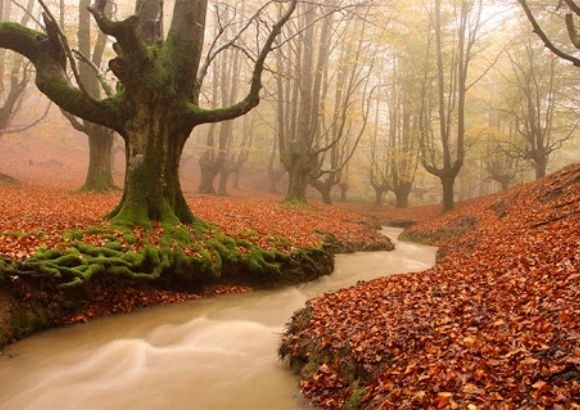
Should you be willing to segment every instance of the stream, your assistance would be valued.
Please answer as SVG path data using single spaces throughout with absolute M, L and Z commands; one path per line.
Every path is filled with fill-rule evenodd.
M 307 300 L 319 294 L 355 284 L 359 281 L 396 273 L 425 270 L 434 264 L 436 248 L 395 241 L 396 250 L 391 252 L 372 252 L 337 255 L 335 273 L 316 281 L 282 289 L 216 297 L 177 305 L 160 306 L 128 314 L 101 318 L 85 324 L 43 332 L 6 348 L 5 355 L 0 356 L 0 410 L 43 409 L 201 409 L 303 409 L 308 407 L 301 400 L 295 377 L 277 357 L 277 347 L 283 327 L 294 311 L 303 307 Z M 387 227 L 382 232 L 394 240 L 402 230 Z

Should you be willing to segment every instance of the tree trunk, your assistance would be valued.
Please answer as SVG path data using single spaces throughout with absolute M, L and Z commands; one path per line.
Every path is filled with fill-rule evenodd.
M 455 177 L 443 176 L 445 177 L 441 177 L 441 181 L 443 190 L 443 212 L 445 213 L 454 210 L 454 189 Z
M 165 224 L 192 223 L 195 219 L 187 204 L 181 189 L 179 177 L 179 166 L 183 147 L 191 131 L 191 127 L 185 126 L 180 128 L 173 120 L 161 112 L 151 117 L 147 111 L 148 119 L 143 119 L 141 115 L 129 125 L 123 136 L 127 144 L 127 165 L 125 189 L 121 202 L 110 216 L 114 224 L 150 226 L 150 221 L 158 221 Z
M 97 125 L 92 124 L 87 127 L 87 132 L 89 144 L 89 151 L 90 157 L 89 166 L 85 182 L 80 191 L 105 192 L 115 188 L 112 173 L 112 151 L 114 139 L 112 131 Z
M 339 185 L 340 191 L 340 202 L 347 202 L 347 192 L 349 187 L 348 184 L 341 184 Z
M 205 153 L 201 158 L 199 162 L 200 166 L 201 174 L 201 178 L 200 185 L 197 191 L 202 194 L 207 194 L 216 195 L 215 180 L 221 169 L 221 164 L 211 160 L 208 153 Z
M 548 161 L 543 158 L 542 159 L 534 161 L 534 166 L 536 178 L 536 180 L 540 179 L 546 176 L 547 166 L 547 162 Z
M 269 175 L 270 183 L 269 193 L 275 194 L 279 193 L 278 189 L 278 185 L 284 176 L 285 172 L 286 171 L 280 170 L 270 170 L 268 174 Z
M 331 205 L 332 203 L 331 193 L 333 185 L 333 184 L 328 181 L 314 180 L 315 181 L 311 181 L 311 185 L 321 194 L 322 200 L 324 204 Z
M 407 182 L 401 182 L 399 186 L 395 191 L 396 203 L 396 208 L 408 208 L 408 198 L 412 188 L 412 184 Z
M 508 178 L 504 178 L 500 181 L 502 192 L 505 192 L 509 189 L 510 181 Z
M 231 176 L 231 171 L 228 170 L 224 168 L 220 173 L 219 176 L 218 195 L 224 196 L 228 196 L 227 190 L 227 186 L 229 178 L 230 174 Z
M 384 204 L 384 191 L 380 189 L 374 188 L 375 190 L 375 205 L 379 206 L 383 206 Z
M 290 202 L 299 202 L 306 203 L 306 191 L 308 183 L 308 172 L 297 166 L 295 166 L 289 169 L 289 178 L 287 194 L 285 200 L 285 201 Z
M 235 189 L 240 189 L 241 170 L 239 169 L 234 172 L 233 187 Z

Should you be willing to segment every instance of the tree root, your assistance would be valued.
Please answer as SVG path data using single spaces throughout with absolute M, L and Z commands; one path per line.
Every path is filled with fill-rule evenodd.
M 121 245 L 110 232 L 103 231 L 99 232 L 104 245 L 93 245 L 81 241 L 86 232 L 94 235 L 94 231 L 74 232 L 77 243 L 66 242 L 58 245 L 53 249 L 40 249 L 26 261 L 0 261 L 0 275 L 22 275 L 55 279 L 63 289 L 79 287 L 98 277 L 106 276 L 127 278 L 131 280 L 152 282 L 162 285 L 193 287 L 222 280 L 233 283 L 270 286 L 269 285 L 292 282 L 291 277 L 282 273 L 296 270 L 298 264 L 303 265 L 304 270 L 321 271 L 319 275 L 331 273 L 317 266 L 317 262 L 309 257 L 309 252 L 324 252 L 320 250 L 300 250 L 294 255 L 285 254 L 275 250 L 268 251 L 260 248 L 248 241 L 230 238 L 214 230 L 209 239 L 195 239 L 201 237 L 197 231 L 184 226 L 166 227 L 157 244 L 146 242 L 139 247 L 131 245 L 131 249 Z

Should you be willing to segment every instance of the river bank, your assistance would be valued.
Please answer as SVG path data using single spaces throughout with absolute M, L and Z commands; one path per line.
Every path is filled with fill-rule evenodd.
M 535 407 L 570 408 L 577 405 L 580 384 L 578 364 L 579 326 L 580 230 L 580 165 L 573 165 L 536 183 L 515 187 L 506 193 L 486 198 L 433 221 L 415 226 L 406 233 L 406 237 L 442 245 L 436 267 L 427 271 L 378 279 L 309 300 L 304 308 L 295 314 L 284 335 L 280 351 L 300 379 L 301 390 L 310 403 L 322 408 L 442 408 Z
M 4 358 L 0 358 L 0 409 L 106 409 L 213 408 L 293 410 L 308 408 L 299 395 L 293 375 L 277 358 L 277 348 L 284 325 L 292 313 L 312 297 L 366 280 L 403 271 L 424 270 L 434 264 L 435 248 L 401 242 L 394 251 L 364 252 L 336 255 L 335 272 L 314 281 L 274 290 L 262 290 L 236 295 L 226 295 L 189 302 L 140 310 L 127 315 L 103 317 L 79 326 L 70 326 L 41 333 L 6 347 Z M 394 238 L 401 231 L 389 229 L 385 232 Z
M 39 330 L 76 323 L 115 313 L 123 313 L 158 304 L 177 303 L 225 293 L 247 292 L 256 289 L 278 287 L 311 280 L 331 273 L 334 267 L 334 254 L 362 250 L 392 250 L 392 243 L 374 230 L 376 226 L 371 219 L 320 205 L 295 207 L 264 200 L 192 197 L 190 203 L 195 212 L 213 223 L 208 227 L 158 227 L 119 230 L 98 221 L 97 215 L 102 211 L 102 200 L 113 202 L 113 195 L 84 195 L 43 191 L 26 187 L 4 187 L 3 201 L 17 201 L 0 216 L 0 255 L 6 269 L 0 269 L 0 347 Z M 57 206 L 65 199 L 83 211 L 63 215 Z M 21 198 L 44 197 L 35 206 Z M 43 258 L 40 272 L 36 274 L 38 254 Z M 160 270 L 157 277 L 146 276 L 158 266 Z M 76 276 L 69 275 L 74 263 L 79 263 L 74 272 Z M 30 267 L 34 268 L 31 274 L 19 273 Z M 81 270 L 87 260 L 97 261 Z M 59 253 L 47 259 L 44 255 L 54 253 L 57 248 Z M 90 270 L 98 272 L 89 276 L 82 274 Z M 115 268 L 122 274 L 107 274 Z

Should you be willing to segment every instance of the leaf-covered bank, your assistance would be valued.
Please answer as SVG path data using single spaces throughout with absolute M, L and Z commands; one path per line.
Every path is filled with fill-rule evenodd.
M 516 187 L 505 193 L 462 208 L 437 220 L 419 225 L 410 230 L 411 235 L 426 237 L 433 233 L 444 251 L 436 268 L 423 272 L 378 279 L 312 299 L 304 310 L 297 312 L 284 335 L 280 352 L 299 376 L 302 392 L 315 405 L 327 409 L 350 408 L 573 408 L 579 406 L 580 386 L 580 303 L 578 297 L 580 267 L 580 164 L 575 164 L 536 183 Z M 441 232 L 456 232 L 447 237 Z
M 140 227 L 126 228 L 99 222 L 96 218 L 99 198 L 106 200 L 114 195 L 89 195 L 43 192 L 34 207 L 19 199 L 18 194 L 38 191 L 17 187 L 4 189 L 23 207 L 17 208 L 4 197 L 7 211 L 2 214 L 3 230 L 0 236 L 1 261 L 0 266 L 0 346 L 24 336 L 35 330 L 62 324 L 81 322 L 94 317 L 162 303 L 179 302 L 217 293 L 232 293 L 258 288 L 281 286 L 314 279 L 332 272 L 334 264 L 333 254 L 337 252 L 377 249 L 393 249 L 390 241 L 378 233 L 370 220 L 328 207 L 292 207 L 270 201 L 190 198 L 203 217 L 213 223 L 200 222 L 190 225 Z M 71 199 L 66 212 L 57 209 L 60 198 Z

